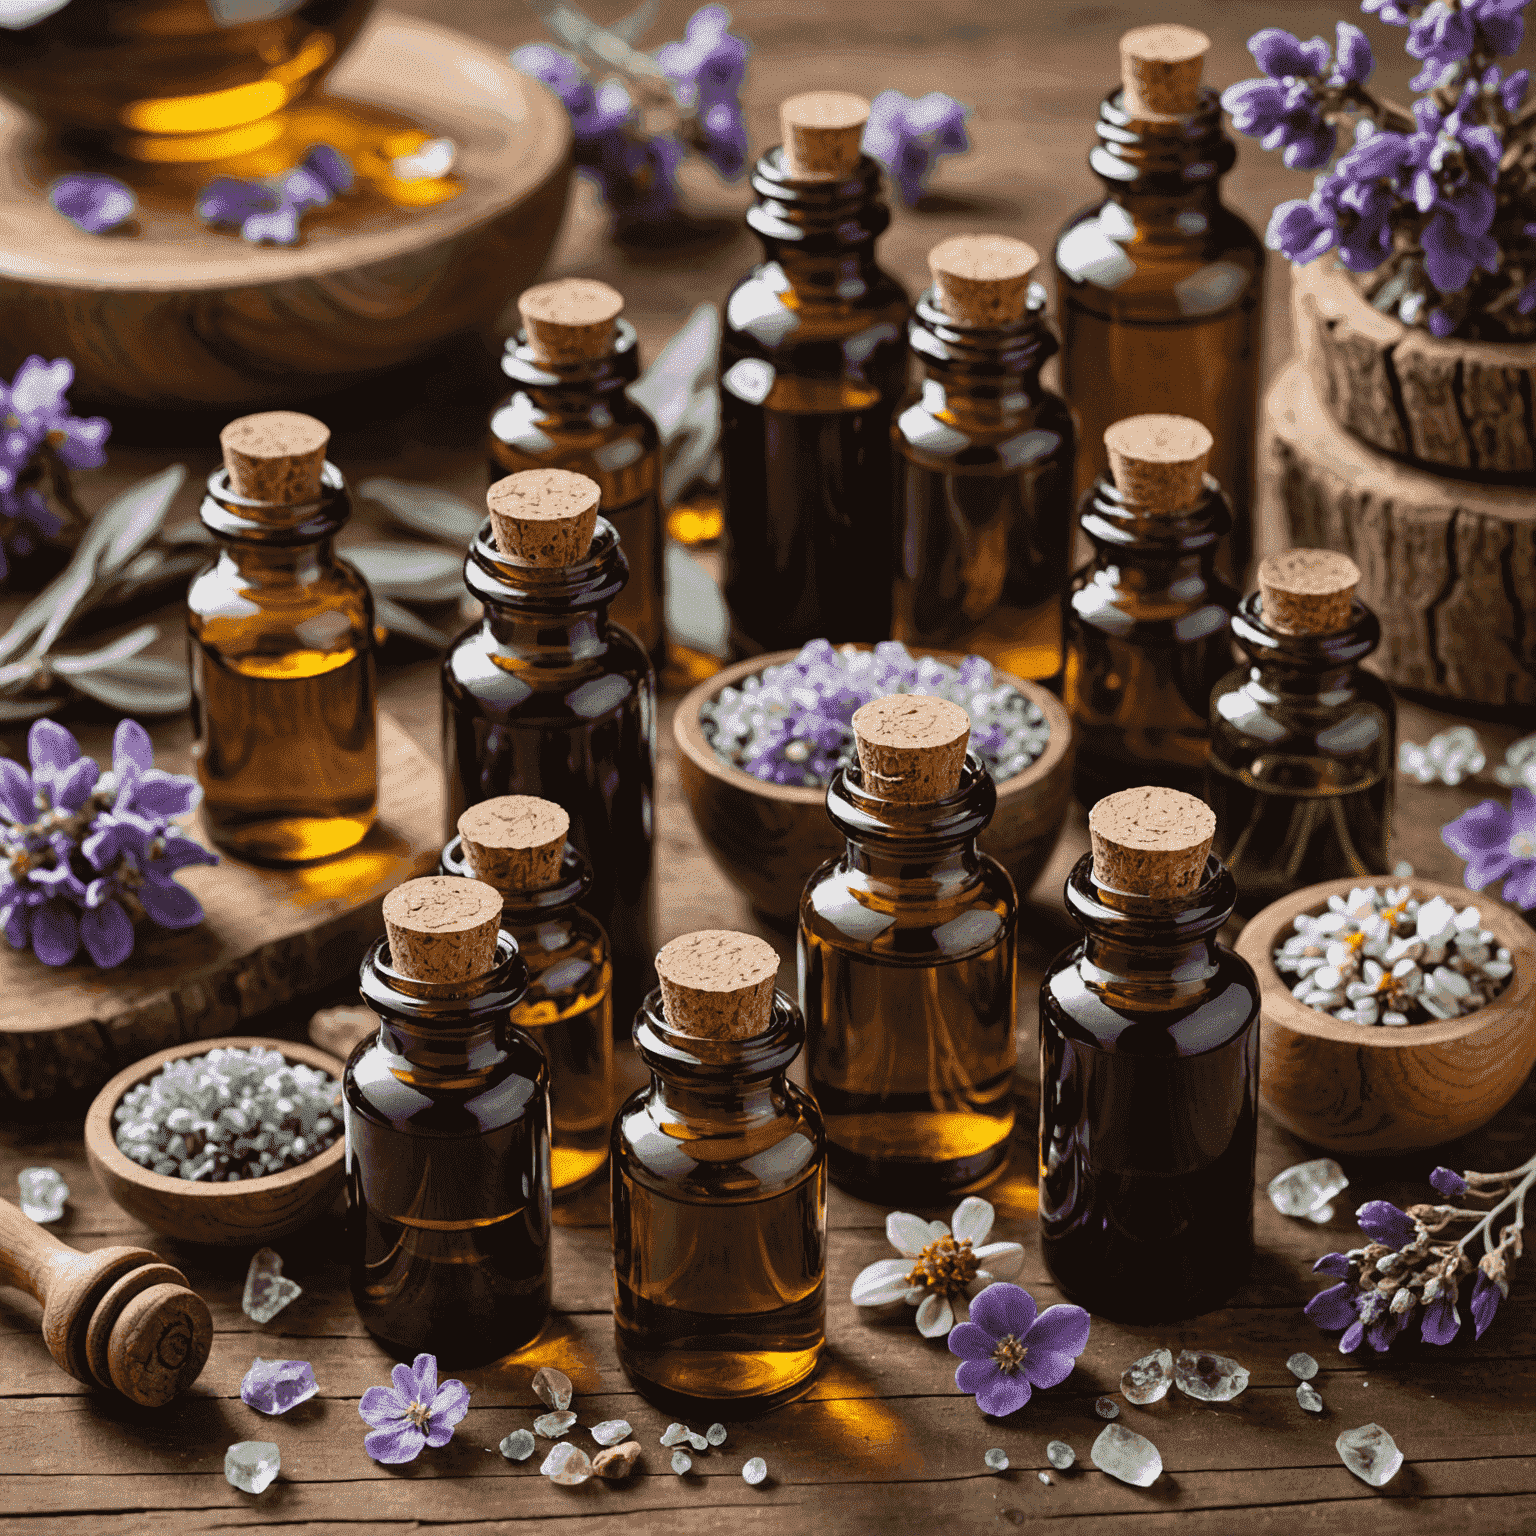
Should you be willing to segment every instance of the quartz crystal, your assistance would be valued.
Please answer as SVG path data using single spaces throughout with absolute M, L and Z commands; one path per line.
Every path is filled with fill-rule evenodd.
M 1324 1405 L 1321 1396 L 1308 1381 L 1303 1380 L 1298 1385 L 1296 1392 L 1298 1404 L 1304 1410 L 1311 1413 L 1321 1413 Z
M 1267 1187 L 1269 1198 L 1280 1214 L 1296 1217 L 1306 1217 L 1320 1211 L 1348 1186 L 1349 1181 L 1338 1163 L 1329 1157 L 1292 1166 L 1274 1177 Z M 1331 1218 L 1331 1208 L 1327 1216 L 1320 1216 L 1321 1221 Z
M 509 1460 L 526 1461 L 536 1450 L 536 1441 L 532 1432 L 526 1429 L 518 1429 L 508 1434 L 500 1443 L 501 1454 Z
M 709 1427 L 705 1433 L 706 1442 L 711 1446 L 716 1447 L 725 1444 L 728 1438 L 728 1432 L 726 1426 L 722 1423 L 717 1422 Z
M 1075 1453 L 1070 1445 L 1058 1440 L 1052 1440 L 1046 1447 L 1047 1458 L 1052 1466 L 1059 1470 L 1071 1469 L 1075 1461 Z
M 253 1257 L 248 1268 L 242 1300 L 243 1312 L 254 1321 L 265 1325 L 302 1293 L 302 1287 L 282 1274 L 283 1261 L 275 1251 L 269 1248 L 261 1248 Z
M 592 1437 L 601 1446 L 608 1447 L 627 1439 L 632 1433 L 632 1428 L 627 1420 L 616 1419 L 601 1422 L 591 1428 Z
M 576 1422 L 577 1416 L 574 1412 L 567 1410 L 549 1412 L 536 1419 L 533 1426 L 535 1433 L 545 1438 L 557 1439 L 566 1434 Z
M 556 1484 L 563 1486 L 577 1486 L 586 1482 L 593 1474 L 593 1465 L 587 1454 L 572 1442 L 563 1441 L 556 1444 L 540 1466 L 540 1472 Z
M 689 1472 L 692 1466 L 691 1457 L 684 1451 L 679 1449 L 674 1451 L 671 1461 L 671 1467 L 674 1473 L 681 1476 Z
M 69 1190 L 61 1175 L 50 1166 L 24 1168 L 18 1175 L 19 1202 L 22 1213 L 34 1222 L 46 1223 L 61 1220 L 69 1195 Z
M 1190 1396 L 1203 1401 L 1218 1402 L 1230 1401 L 1244 1391 L 1249 1383 L 1249 1372 L 1233 1359 L 1217 1354 L 1203 1351 L 1183 1350 L 1177 1359 L 1174 1378 L 1180 1390 Z
M 1110 1396 L 1100 1396 L 1095 1402 L 1094 1406 L 1096 1414 L 1102 1419 L 1111 1420 L 1116 1419 L 1119 1415 L 1119 1407 Z
M 747 1483 L 755 1486 L 763 1483 L 768 1476 L 768 1470 L 765 1460 L 759 1457 L 755 1457 L 750 1459 L 744 1464 L 741 1475 Z
M 1048 1486 L 1052 1483 L 1049 1475 L 1043 1471 L 1037 1473 L 1038 1478 L 1041 1483 Z
M 1121 1481 L 1135 1486 L 1146 1487 L 1155 1482 L 1162 1472 L 1162 1462 L 1158 1450 L 1149 1440 L 1120 1424 L 1110 1424 L 1105 1427 L 1091 1448 L 1091 1458 L 1098 1469 Z
M 1009 1466 L 1009 1459 L 1006 1451 L 1000 1448 L 991 1448 L 984 1453 L 984 1463 L 990 1470 L 997 1471 L 1007 1470 Z
M 224 1468 L 227 1481 L 235 1488 L 245 1492 L 258 1495 L 267 1489 L 279 1473 L 281 1464 L 278 1446 L 273 1442 L 243 1441 L 232 1445 L 227 1449 Z
M 258 1356 L 241 1382 L 241 1399 L 246 1405 L 269 1415 L 279 1415 L 317 1395 L 318 1388 L 310 1362 L 287 1360 L 266 1360 Z
M 600 1451 L 593 1459 L 593 1468 L 598 1475 L 609 1480 L 620 1480 L 628 1476 L 636 1464 L 642 1452 L 641 1444 L 637 1441 L 631 1440 Z
M 1286 1365 L 1289 1372 L 1299 1380 L 1308 1381 L 1316 1376 L 1319 1368 L 1315 1358 L 1304 1352 L 1297 1352 L 1288 1358 Z
M 554 1368 L 542 1367 L 535 1374 L 532 1381 L 533 1392 L 550 1408 L 561 1411 L 569 1409 L 573 1394 L 573 1384 L 566 1374 Z
M 1465 725 L 1439 732 L 1424 746 L 1405 739 L 1399 741 L 1398 760 L 1399 771 L 1423 784 L 1439 781 L 1449 786 L 1458 785 L 1466 778 L 1480 772 L 1486 765 L 1486 756 L 1475 731 Z
M 1403 1463 L 1403 1455 L 1388 1432 L 1374 1422 L 1346 1431 L 1337 1436 L 1336 1449 L 1347 1468 L 1365 1482 L 1374 1487 L 1384 1486 L 1397 1474 Z
M 1161 1348 L 1135 1362 L 1124 1371 L 1121 1378 L 1121 1391 L 1128 1402 L 1137 1406 L 1145 1406 L 1158 1402 L 1166 1396 L 1172 1384 L 1174 1371 L 1173 1356 L 1167 1348 Z
M 680 1423 L 675 1422 L 670 1424 L 660 1437 L 660 1444 L 665 1447 L 671 1447 L 681 1445 L 689 1440 L 689 1430 Z
M 703 1453 L 707 1452 L 709 1443 L 705 1435 L 689 1430 L 687 1438 L 689 1444 L 695 1452 Z

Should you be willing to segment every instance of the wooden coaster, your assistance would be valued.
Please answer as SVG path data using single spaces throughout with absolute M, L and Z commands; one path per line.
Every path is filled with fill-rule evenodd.
M 300 505 L 318 499 L 330 430 L 313 416 L 291 411 L 271 411 L 241 417 L 227 424 L 219 434 L 222 454 L 232 490 L 241 497 L 277 505 Z
M 598 484 L 586 476 L 567 470 L 547 468 L 516 472 L 492 484 L 486 496 L 497 548 L 512 563 L 554 569 L 575 564 L 586 558 L 592 542 L 601 495 Z
M 463 982 L 485 974 L 493 966 L 503 903 L 502 894 L 483 882 L 448 876 L 430 876 L 405 882 L 384 897 L 383 912 L 393 968 L 403 975 L 424 983 Z
M 1026 312 L 1031 275 L 1040 262 L 1037 251 L 1022 240 L 996 235 L 966 235 L 947 239 L 931 250 L 928 258 L 937 304 L 947 315 L 963 324 L 995 328 L 1016 324 Z
M 1142 787 L 1122 791 L 1099 800 L 1090 812 L 1089 825 L 1093 854 L 1093 879 L 1099 886 L 1122 893 L 1164 899 L 1186 898 L 1201 885 L 1217 822 L 1212 810 L 1197 797 L 1164 787 Z
M 1329 550 L 1294 549 L 1267 557 L 1259 566 L 1258 577 L 1265 626 L 1282 634 L 1305 635 L 1333 633 L 1348 627 L 1355 591 L 1362 577 L 1359 567 L 1347 555 Z
M 758 937 L 727 930 L 703 930 L 674 939 L 656 954 L 656 968 L 662 992 L 664 1016 L 669 1027 L 680 1034 L 719 1040 L 745 1040 L 765 1032 L 771 1022 L 775 979 L 779 962 L 774 948 Z
M 1212 42 L 1203 32 L 1180 24 L 1154 24 L 1125 32 L 1120 41 L 1123 110 L 1132 118 L 1154 120 L 1187 116 L 1198 108 L 1204 58 Z
M 1104 437 L 1113 483 L 1128 502 L 1142 510 L 1155 513 L 1176 513 L 1193 507 L 1203 494 L 1203 479 L 1215 441 L 1208 429 L 1191 418 L 1175 415 L 1149 414 L 1124 418 L 1107 428 Z
M 625 306 L 622 296 L 607 284 L 590 279 L 564 279 L 527 288 L 517 300 L 529 347 L 536 361 L 547 364 L 568 364 L 601 358 L 613 348 L 614 324 Z
M 465 857 L 476 878 L 506 894 L 540 890 L 557 882 L 570 824 L 569 814 L 555 803 L 535 796 L 496 796 L 469 807 L 456 821 Z
M 862 139 L 870 108 L 868 101 L 853 94 L 831 91 L 806 93 L 786 99 L 780 107 L 784 170 L 790 179 L 798 181 L 841 181 L 850 178 L 856 170 L 862 154 Z
M 922 695 L 893 695 L 862 706 L 852 717 L 864 786 L 868 792 L 887 801 L 924 802 L 941 799 L 954 791 L 960 779 L 971 723 L 964 708 L 948 700 Z

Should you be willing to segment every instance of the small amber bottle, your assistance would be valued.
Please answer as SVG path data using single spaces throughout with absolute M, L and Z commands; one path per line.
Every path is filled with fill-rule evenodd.
M 528 1344 L 543 1328 L 551 1307 L 550 1234 L 549 1070 L 536 1043 L 510 1020 L 526 989 L 527 973 L 511 935 L 500 931 L 502 896 L 480 882 L 438 876 L 408 881 L 384 898 L 385 937 L 369 952 L 361 971 L 361 999 L 380 1019 L 379 1035 L 353 1050 L 343 1077 L 349 1236 L 354 1304 L 367 1330 L 401 1358 L 428 1351 L 447 1363 L 480 1364 Z
M 656 697 L 655 673 L 639 641 L 609 618 L 609 606 L 624 586 L 629 570 L 614 527 L 596 515 L 600 488 L 584 475 L 553 469 L 521 472 L 497 482 L 488 494 L 490 517 L 471 545 L 465 571 L 468 591 L 484 605 L 484 617 L 458 637 L 443 663 L 443 733 L 449 839 L 463 810 L 494 795 L 527 794 L 551 800 L 569 812 L 571 841 L 593 866 L 592 891 L 582 904 L 600 921 L 613 947 L 615 1011 L 627 1019 L 652 984 L 653 815 Z
M 1209 428 L 1216 443 L 1211 469 L 1234 503 L 1234 538 L 1217 563 L 1227 579 L 1241 585 L 1249 556 L 1265 251 L 1258 233 L 1221 201 L 1220 179 L 1236 161 L 1234 143 L 1223 131 L 1218 93 L 1200 84 L 1209 39 L 1189 26 L 1157 25 L 1134 29 L 1121 39 L 1122 87 L 1103 100 L 1089 165 L 1105 186 L 1105 198 L 1074 215 L 1056 238 L 1055 261 L 1063 341 L 1062 386 L 1080 421 L 1078 494 L 1104 472 L 1103 432 L 1127 414 L 1186 414 Z
M 800 1012 L 773 986 L 779 958 L 763 940 L 735 932 L 705 931 L 673 940 L 656 957 L 660 981 L 635 1020 L 634 1038 L 652 1081 L 627 1099 L 614 1122 L 611 1165 L 616 1337 L 619 1360 L 637 1390 L 671 1412 L 743 1418 L 801 1396 L 810 1387 L 824 1344 L 826 1233 L 826 1142 L 817 1104 L 785 1077 L 805 1038 Z
M 561 807 L 533 796 L 498 796 L 470 807 L 458 819 L 459 835 L 442 851 L 441 874 L 481 880 L 503 896 L 502 927 L 514 937 L 529 974 L 528 989 L 510 1017 L 542 1047 L 550 1067 L 552 1184 L 556 1200 L 582 1189 L 606 1164 L 613 1102 L 612 969 L 607 938 L 597 920 L 576 905 L 590 892 L 591 872 L 587 860 L 567 841 L 570 819 Z
M 1194 793 L 1202 791 L 1209 744 L 1208 713 L 1211 689 L 1231 665 L 1230 615 L 1239 597 L 1213 570 L 1214 553 L 1231 520 L 1220 487 L 1204 471 L 1212 446 L 1209 433 L 1197 422 L 1181 417 L 1143 416 L 1116 423 L 1106 434 L 1113 480 L 1100 479 L 1083 502 L 1079 523 L 1094 545 L 1094 559 L 1072 577 L 1066 603 L 1063 700 L 1072 719 L 1076 748 L 1074 786 L 1078 799 L 1089 808 L 1106 794 L 1144 783 L 1162 784 Z
M 587 279 L 565 279 L 528 288 L 518 300 L 524 331 L 507 343 L 501 367 L 517 388 L 491 414 L 489 442 L 491 484 L 517 471 L 553 467 L 581 473 L 600 485 L 600 514 L 613 525 L 629 563 L 631 579 L 610 605 L 610 619 L 638 637 L 659 672 L 665 662 L 664 547 L 660 494 L 661 464 L 660 436 L 653 420 L 626 392 L 639 376 L 640 358 L 635 328 L 619 318 L 624 299 L 607 284 Z
M 1017 913 L 1014 887 L 1006 870 L 975 847 L 996 806 L 996 789 L 986 769 L 966 754 L 970 720 L 960 705 L 927 696 L 899 695 L 865 704 L 853 717 L 860 766 L 840 769 L 827 790 L 828 815 L 846 839 L 846 852 L 813 873 L 801 898 L 798 947 L 799 989 L 810 1041 L 809 1082 L 827 1120 L 830 1176 L 840 1187 L 867 1199 L 932 1204 L 977 1187 L 1005 1168 L 1014 1120 Z
M 1395 704 L 1388 685 L 1358 665 L 1380 642 L 1380 622 L 1354 595 L 1361 573 L 1347 556 L 1331 551 L 1294 550 L 1267 558 L 1258 568 L 1259 592 L 1246 598 L 1233 619 L 1233 635 L 1251 660 L 1218 681 L 1212 696 L 1208 798 L 1217 818 L 1215 849 L 1238 882 L 1238 911 L 1247 917 L 1295 889 L 1325 881 L 1387 874 L 1395 762 Z
M 1045 291 L 1030 280 L 1039 256 L 1023 241 L 997 236 L 962 236 L 945 241 L 929 253 L 934 287 L 919 299 L 908 337 L 923 378 L 899 409 L 894 429 L 898 556 L 892 635 L 917 650 L 948 649 L 979 653 L 1005 671 L 1037 682 L 1058 677 L 1062 665 L 1061 598 L 1069 569 L 1075 441 L 1073 418 L 1062 399 L 1042 386 L 1039 369 L 1058 347 L 1044 319 Z
M 1144 786 L 1119 793 L 1095 805 L 1089 819 L 1093 850 L 1076 864 L 1064 890 L 1068 909 L 1085 931 L 1085 939 L 1055 958 L 1040 993 L 1039 1220 L 1044 1261 L 1063 1294 L 1095 1314 L 1126 1322 L 1164 1322 L 1217 1308 L 1243 1283 L 1252 1262 L 1260 994 L 1251 966 L 1216 940 L 1237 894 L 1230 873 L 1209 852 L 1216 819 L 1204 802 L 1176 791 Z
M 813 638 L 874 642 L 890 638 L 893 565 L 891 424 L 906 381 L 907 294 L 876 262 L 875 240 L 889 222 L 878 163 L 860 149 L 869 103 L 842 93 L 824 92 L 793 97 L 780 108 L 785 143 L 760 159 L 751 178 L 757 199 L 746 220 L 764 244 L 764 259 L 735 287 L 726 302 L 720 360 L 724 518 L 727 547 L 725 589 L 735 649 L 745 654 L 799 646 Z
M 272 412 L 236 419 L 220 433 L 225 467 L 210 477 L 200 518 L 222 547 L 190 584 L 187 610 L 195 764 L 207 833 L 220 848 L 241 859 L 272 865 L 301 865 L 345 852 L 363 839 L 375 819 L 378 783 L 374 616 L 371 594 L 361 574 L 334 553 L 333 540 L 351 513 L 345 481 L 325 456 L 330 431 L 313 417 L 291 412 Z

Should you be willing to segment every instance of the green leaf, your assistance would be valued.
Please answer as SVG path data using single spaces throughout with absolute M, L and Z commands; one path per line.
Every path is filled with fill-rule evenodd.
M 455 601 L 463 594 L 463 554 L 419 543 L 376 544 L 348 546 L 340 552 L 365 578 L 376 595 L 426 603 Z
M 400 481 L 385 477 L 375 477 L 361 482 L 356 488 L 358 495 L 376 503 L 398 523 L 426 537 L 466 549 L 484 520 L 484 513 L 460 498 L 433 486 Z
M 188 708 L 192 699 L 186 667 L 160 658 L 138 656 L 71 678 L 70 685 L 82 694 L 124 712 L 139 715 L 162 715 L 178 713 Z
M 127 659 L 138 654 L 157 639 L 160 632 L 157 626 L 145 624 L 108 645 L 94 651 L 64 656 L 50 657 L 49 663 L 55 674 L 65 677 L 76 677 Z
M 66 701 L 56 696 L 44 698 L 15 699 L 0 697 L 0 722 L 18 722 L 32 720 L 56 710 Z

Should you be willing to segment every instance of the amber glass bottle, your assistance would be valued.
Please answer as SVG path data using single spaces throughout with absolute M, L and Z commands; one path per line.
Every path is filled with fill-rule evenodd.
M 1045 292 L 1029 278 L 1039 258 L 1025 242 L 994 236 L 963 236 L 946 241 L 929 253 L 935 286 L 921 297 L 909 327 L 910 346 L 922 370 L 922 380 L 898 410 L 894 431 L 899 554 L 894 594 L 893 636 L 917 650 L 948 649 L 979 653 L 1001 669 L 1034 681 L 1057 678 L 1062 666 L 1061 598 L 1069 568 L 1075 433 L 1066 403 L 1041 385 L 1040 368 L 1058 346 L 1044 319 Z
M 635 1021 L 634 1038 L 652 1081 L 627 1099 L 613 1124 L 612 1201 L 616 1335 L 619 1360 L 638 1391 L 674 1413 L 742 1417 L 767 1410 L 803 1394 L 810 1387 L 824 1344 L 826 1232 L 826 1143 L 817 1104 L 784 1075 L 805 1041 L 801 1016 L 789 999 L 772 988 L 778 960 L 770 946 L 744 935 L 708 932 L 673 941 L 656 958 L 663 985 L 651 993 Z M 723 945 L 735 958 L 718 970 L 709 965 Z
M 1380 642 L 1380 622 L 1353 594 L 1361 573 L 1347 556 L 1327 551 L 1295 550 L 1267 558 L 1259 568 L 1260 592 L 1245 599 L 1233 620 L 1233 635 L 1251 660 L 1218 682 L 1212 696 L 1208 800 L 1218 819 L 1215 847 L 1237 881 L 1239 912 L 1248 917 L 1294 889 L 1329 880 L 1387 874 L 1395 761 L 1395 704 L 1388 685 L 1358 665 Z
M 1072 719 L 1077 751 L 1073 785 L 1080 801 L 1090 807 L 1105 794 L 1143 783 L 1164 784 L 1190 792 L 1202 791 L 1209 744 L 1208 712 L 1211 689 L 1231 665 L 1230 614 L 1239 597 L 1213 570 L 1214 554 L 1230 523 L 1227 501 L 1203 467 L 1211 443 L 1203 428 L 1186 418 L 1144 416 L 1111 427 L 1115 483 L 1100 479 L 1084 500 L 1079 523 L 1095 547 L 1094 559 L 1072 577 L 1066 603 L 1063 700 Z
M 444 759 L 448 790 L 447 836 L 467 806 L 496 795 L 525 794 L 552 800 L 570 814 L 570 839 L 593 866 L 593 889 L 584 904 L 608 932 L 614 959 L 614 1007 L 626 1018 L 651 985 L 653 870 L 652 835 L 656 689 L 654 671 L 638 641 L 608 618 L 608 607 L 627 579 L 626 561 L 613 526 L 595 516 L 598 488 L 584 477 L 552 470 L 523 472 L 497 484 L 527 488 L 529 544 L 521 546 L 518 514 L 496 512 L 473 542 L 466 565 L 466 586 L 485 606 L 482 619 L 458 637 L 443 663 Z M 522 562 L 519 547 L 535 552 L 549 520 L 537 516 L 545 490 L 579 481 L 586 489 L 582 524 L 541 566 Z M 492 507 L 518 505 L 492 490 Z
M 355 1048 L 344 1072 L 348 1225 L 354 1303 L 366 1328 L 403 1359 L 425 1350 L 448 1364 L 478 1364 L 519 1348 L 540 1334 L 550 1311 L 549 1069 L 537 1044 L 510 1020 L 526 989 L 527 973 L 511 935 L 499 932 L 501 896 L 478 882 L 434 877 L 400 886 L 385 899 L 387 935 L 372 948 L 361 971 L 361 999 L 380 1019 L 379 1034 Z
M 614 526 L 629 564 L 631 579 L 610 605 L 610 619 L 636 635 L 659 671 L 665 662 L 664 553 L 660 498 L 661 460 L 659 432 L 649 414 L 625 393 L 640 373 L 639 347 L 633 326 L 618 318 L 623 302 L 619 293 L 599 281 L 567 279 L 530 288 L 518 299 L 525 330 L 507 344 L 501 367 L 517 387 L 492 412 L 489 443 L 491 483 L 518 471 L 554 466 L 586 475 L 601 487 L 600 514 Z
M 906 381 L 906 292 L 876 262 L 874 242 L 889 222 L 877 163 L 858 149 L 868 105 L 856 97 L 819 93 L 787 100 L 781 112 L 786 142 L 759 160 L 751 181 L 758 198 L 746 220 L 764 244 L 764 257 L 727 298 L 720 360 L 725 531 L 728 543 L 725 588 L 736 649 L 744 653 L 796 647 L 813 638 L 871 642 L 889 639 L 895 538 L 892 527 L 891 424 Z
M 1102 434 L 1115 420 L 1131 414 L 1168 413 L 1193 417 L 1212 431 L 1216 445 L 1210 468 L 1233 501 L 1233 540 L 1218 562 L 1225 578 L 1241 584 L 1251 548 L 1250 528 L 1265 253 L 1259 234 L 1221 202 L 1220 178 L 1233 166 L 1236 148 L 1222 129 L 1218 94 L 1199 85 L 1207 38 L 1188 27 L 1160 26 L 1137 29 L 1121 39 L 1123 87 L 1103 100 L 1089 165 L 1105 186 L 1105 197 L 1071 217 L 1056 239 L 1055 260 L 1063 341 L 1061 381 L 1079 420 L 1079 494 L 1106 468 Z
M 1243 1283 L 1252 1261 L 1258 1073 L 1258 983 L 1248 963 L 1217 942 L 1216 934 L 1232 912 L 1236 891 L 1231 875 L 1208 851 L 1215 819 L 1203 802 L 1177 792 L 1153 788 L 1127 790 L 1098 803 L 1089 819 L 1095 852 L 1080 859 L 1066 883 L 1066 902 L 1086 937 L 1053 961 L 1041 988 L 1039 1221 L 1044 1262 L 1065 1296 L 1096 1314 L 1127 1322 L 1165 1322 L 1219 1307 Z
M 927 697 L 899 696 L 865 705 L 853 716 L 861 766 L 841 769 L 827 789 L 828 816 L 846 839 L 846 852 L 811 876 L 801 900 L 798 945 L 799 989 L 810 1041 L 809 1082 L 827 1120 L 830 1176 L 841 1187 L 868 1199 L 931 1204 L 978 1186 L 1005 1167 L 1014 1118 L 1017 911 L 1012 879 L 974 842 L 996 808 L 996 786 L 978 761 L 964 756 L 970 723 L 960 706 Z
M 226 466 L 211 477 L 200 518 L 220 542 L 220 553 L 189 585 L 187 614 L 192 692 L 193 754 L 208 834 L 225 852 L 253 862 L 280 865 L 302 864 L 344 853 L 363 839 L 375 819 L 378 782 L 374 624 L 371 594 L 361 574 L 334 553 L 333 540 L 351 512 L 341 473 L 324 458 L 329 431 L 311 416 L 273 411 L 236 420 L 220 434 Z

